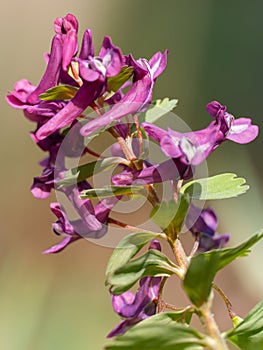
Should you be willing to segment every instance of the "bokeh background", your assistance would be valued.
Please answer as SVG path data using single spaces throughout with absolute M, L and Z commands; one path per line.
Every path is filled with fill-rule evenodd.
M 111 35 L 114 43 L 121 47 L 124 53 L 133 53 L 135 57 L 149 57 L 158 50 L 170 49 L 168 68 L 159 79 L 155 89 L 155 97 L 179 98 L 179 105 L 176 112 L 192 129 L 205 127 L 211 120 L 205 111 L 205 105 L 210 101 L 216 99 L 227 105 L 230 111 L 237 116 L 253 116 L 254 121 L 262 127 L 263 32 L 262 21 L 263 2 L 259 0 L 248 1 L 238 0 L 227 1 L 205 0 L 196 1 L 164 0 L 112 0 L 108 1 L 98 0 L 75 1 L 63 0 L 28 1 L 11 0 L 1 3 L 1 66 L 1 135 L 0 139 L 1 161 L 1 188 L 0 301 L 0 348 L 6 350 L 101 349 L 105 341 L 105 336 L 119 320 L 112 312 L 108 293 L 104 286 L 104 272 L 111 250 L 85 241 L 79 242 L 60 254 L 52 256 L 44 256 L 40 253 L 56 241 L 50 227 L 54 218 L 49 211 L 49 200 L 42 201 L 34 199 L 29 191 L 33 177 L 39 174 L 41 170 L 37 163 L 44 156 L 33 144 L 28 134 L 33 125 L 23 117 L 22 113 L 11 109 L 5 102 L 5 96 L 17 79 L 26 78 L 36 85 L 45 67 L 43 53 L 49 51 L 53 30 L 53 20 L 70 12 L 76 15 L 79 20 L 81 33 L 88 27 L 92 28 L 97 51 L 104 35 Z M 226 143 L 208 159 L 209 173 L 234 172 L 246 178 L 251 187 L 250 191 L 238 199 L 225 200 L 215 204 L 220 218 L 220 232 L 231 232 L 233 244 L 240 242 L 262 226 L 262 177 L 263 173 L 262 152 L 262 135 L 257 140 L 248 146 Z M 263 243 L 258 243 L 250 257 L 234 263 L 220 276 L 218 282 L 232 301 L 236 311 L 243 317 L 263 295 L 262 256 Z M 219 322 L 223 329 L 230 327 L 229 321 L 223 316 L 226 312 L 221 301 L 217 297 L 215 310 L 219 312 Z M 180 305 L 174 291 L 169 287 L 168 299 Z

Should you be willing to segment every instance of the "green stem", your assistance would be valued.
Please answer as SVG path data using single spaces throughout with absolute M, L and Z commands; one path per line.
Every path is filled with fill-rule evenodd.
M 217 324 L 211 311 L 209 303 L 204 303 L 198 310 L 200 313 L 200 318 L 205 328 L 208 335 L 213 339 L 214 343 L 210 345 L 211 349 L 216 350 L 229 350 L 225 340 L 222 336 L 217 325 Z

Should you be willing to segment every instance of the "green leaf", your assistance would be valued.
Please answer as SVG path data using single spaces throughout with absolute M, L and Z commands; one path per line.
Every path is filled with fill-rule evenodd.
M 166 229 L 174 219 L 177 211 L 179 207 L 179 203 L 172 201 L 167 202 L 163 201 L 160 205 L 156 205 L 153 209 L 150 215 L 151 219 L 159 226 L 163 229 Z
M 262 238 L 263 238 L 263 232 L 257 232 L 253 236 L 243 243 L 233 248 L 228 248 L 213 250 L 207 252 L 201 253 L 191 258 L 191 261 L 184 279 L 183 284 L 184 288 L 190 299 L 195 305 L 199 306 L 203 304 L 208 298 L 212 287 L 212 283 L 217 272 L 223 268 L 237 258 L 248 254 L 250 248 Z
M 208 300 L 211 291 L 212 285 L 213 280 L 216 273 L 219 259 L 219 256 L 215 254 L 207 255 L 199 254 L 192 258 L 188 269 L 183 282 L 183 286 L 188 296 L 193 303 L 198 307 Z
M 104 198 L 123 195 L 127 195 L 142 194 L 142 191 L 144 191 L 144 186 L 140 186 L 139 185 L 135 186 L 106 186 L 102 188 L 92 189 L 85 190 L 81 192 L 80 197 L 81 198 L 83 199 L 88 198 Z
M 203 253 L 207 255 L 212 254 L 219 254 L 219 261 L 218 268 L 216 269 L 220 270 L 237 258 L 239 257 L 246 256 L 250 252 L 250 248 L 263 238 L 263 231 L 261 230 L 257 232 L 251 237 L 246 241 L 237 246 L 238 247 L 219 249 L 217 250 Z
M 40 96 L 39 96 L 41 100 L 51 101 L 56 100 L 68 100 L 73 98 L 77 92 L 78 90 L 78 88 L 68 85 L 58 85 L 60 86 L 53 87 L 49 89 L 44 93 L 40 94 Z
M 235 328 L 226 333 L 226 338 L 243 350 L 263 350 L 263 301 L 262 301 L 256 305 L 246 317 L 243 321 L 238 324 Z
M 163 202 L 159 205 L 155 206 L 150 215 L 151 219 L 164 230 L 166 230 L 169 234 L 173 233 L 173 238 L 180 233 L 183 224 L 190 204 L 189 197 L 188 195 L 180 195 L 177 202 L 173 200 L 167 202 Z
M 110 287 L 112 293 L 116 295 L 121 294 L 129 289 L 140 279 L 146 276 L 164 276 L 168 277 L 174 274 L 181 274 L 181 272 L 177 266 L 173 263 L 162 253 L 154 249 L 151 249 L 142 256 L 128 262 L 126 264 L 115 270 L 109 275 L 106 282 Z
M 123 238 L 118 245 L 114 250 L 109 260 L 106 272 L 106 275 L 108 275 L 118 268 L 124 265 L 132 258 L 149 242 L 153 239 L 159 238 L 163 234 L 142 232 L 143 233 L 136 233 L 130 234 Z
M 181 193 L 187 193 L 193 199 L 206 200 L 210 200 L 223 199 L 228 198 L 235 197 L 244 193 L 249 189 L 249 185 L 245 185 L 246 180 L 242 178 L 238 178 L 236 174 L 230 173 L 226 173 L 210 177 L 191 181 L 185 184 L 181 189 Z
M 119 157 L 109 157 L 102 160 L 97 160 L 68 170 L 63 173 L 63 179 L 58 180 L 57 183 L 59 189 L 63 187 L 73 185 L 86 179 L 95 174 L 108 169 L 109 168 L 117 164 L 125 164 L 126 162 L 127 161 L 123 158 Z
M 157 101 L 156 99 L 154 106 L 148 109 L 145 114 L 145 121 L 150 123 L 154 123 L 159 119 L 175 108 L 177 106 L 178 100 L 176 99 L 169 100 L 169 98 L 165 98 L 162 100 L 158 99 Z
M 129 80 L 133 73 L 133 68 L 131 67 L 125 66 L 121 69 L 120 73 L 113 77 L 108 78 L 107 85 L 107 91 L 105 95 L 104 96 L 105 100 L 109 99 L 111 97 L 115 94 L 115 92 L 119 90 L 125 82 Z
M 207 345 L 206 342 L 205 336 L 187 325 L 177 322 L 182 320 L 182 312 L 167 313 L 158 314 L 146 319 L 129 329 L 124 335 L 116 337 L 113 342 L 105 347 L 106 350 L 142 350 L 146 349 L 151 350 L 197 350 L 203 349 Z

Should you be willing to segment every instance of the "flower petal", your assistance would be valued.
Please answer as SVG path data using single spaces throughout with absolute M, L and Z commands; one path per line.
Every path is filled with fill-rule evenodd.
M 74 236 L 67 236 L 69 237 L 65 237 L 62 241 L 48 249 L 42 252 L 42 254 L 50 254 L 57 253 L 63 250 L 70 244 L 81 238 L 82 237 Z
M 105 84 L 98 80 L 94 82 L 85 82 L 74 97 L 65 107 L 46 123 L 37 131 L 36 136 L 38 140 L 42 140 L 59 129 L 69 125 L 78 117 L 79 117 L 84 110 L 99 96 L 101 92 L 104 85 Z
M 39 95 L 47 90 L 52 87 L 57 85 L 59 78 L 60 71 L 62 58 L 62 44 L 61 39 L 57 34 L 52 41 L 51 51 L 47 67 L 45 72 L 39 84 L 35 90 L 28 96 L 27 101 L 30 104 L 35 104 L 40 102 Z
M 251 119 L 249 118 L 239 118 L 235 120 L 234 121 L 226 138 L 229 140 L 233 141 L 240 144 L 244 144 L 248 143 L 252 141 L 258 136 L 259 130 L 258 126 L 256 125 L 252 125 L 251 123 Z

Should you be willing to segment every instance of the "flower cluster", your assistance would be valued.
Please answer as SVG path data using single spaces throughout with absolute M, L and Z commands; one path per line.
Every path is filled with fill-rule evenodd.
M 14 108 L 22 109 L 26 118 L 36 123 L 36 130 L 31 133 L 32 140 L 44 151 L 48 153 L 48 157 L 39 163 L 43 168 L 42 174 L 34 179 L 31 190 L 33 195 L 38 198 L 47 198 L 52 190 L 56 187 L 56 180 L 63 177 L 63 173 L 66 169 L 65 164 L 66 157 L 75 157 L 83 155 L 88 152 L 84 144 L 84 136 L 104 126 L 113 125 L 115 134 L 122 135 L 126 132 L 128 138 L 128 133 L 125 124 L 114 125 L 124 116 L 135 113 L 144 106 L 151 102 L 153 86 L 156 79 L 165 69 L 167 53 L 157 52 L 150 60 L 142 59 L 136 60 L 130 55 L 126 56 L 122 54 L 121 50 L 113 44 L 110 37 L 105 37 L 98 57 L 94 53 L 91 30 L 87 29 L 83 36 L 81 47 L 78 54 L 78 21 L 71 13 L 62 18 L 57 18 L 54 24 L 55 34 L 52 41 L 50 54 L 46 55 L 47 66 L 39 85 L 35 86 L 25 79 L 18 81 L 15 85 L 15 89 L 8 94 L 7 101 Z M 94 207 L 89 199 L 81 200 L 79 195 L 82 190 L 91 188 L 90 184 L 85 180 L 75 186 L 60 189 L 69 199 L 79 216 L 79 221 L 71 223 L 64 210 L 59 203 L 51 203 L 51 210 L 57 216 L 58 220 L 53 226 L 54 232 L 65 237 L 61 243 L 45 251 L 45 253 L 54 253 L 64 249 L 66 245 L 82 237 L 100 238 L 107 232 L 107 223 L 110 211 L 118 200 L 116 197 L 103 200 Z M 84 118 L 83 112 L 89 106 L 96 110 L 98 105 L 101 109 L 105 104 L 111 106 L 110 111 L 89 122 L 82 125 Z M 52 94 L 47 98 L 42 95 L 57 87 L 55 98 Z M 124 86 L 129 88 L 127 92 L 123 93 Z M 121 85 L 115 88 L 114 84 Z
M 150 60 L 143 58 L 135 59 L 131 54 L 123 55 L 121 49 L 114 45 L 110 37 L 105 37 L 98 55 L 94 53 L 91 29 L 86 29 L 78 50 L 78 22 L 71 13 L 62 18 L 56 18 L 54 25 L 55 34 L 52 41 L 50 53 L 46 55 L 47 67 L 37 87 L 24 79 L 17 82 L 13 91 L 8 93 L 7 100 L 12 107 L 23 110 L 25 117 L 36 124 L 35 130 L 31 132 L 31 138 L 40 149 L 47 153 L 47 157 L 39 163 L 43 168 L 41 175 L 34 178 L 31 190 L 33 195 L 38 198 L 47 198 L 53 189 L 61 192 L 69 201 L 78 215 L 77 219 L 71 220 L 65 208 L 59 203 L 51 203 L 50 208 L 57 219 L 53 226 L 53 232 L 63 237 L 60 242 L 44 252 L 46 254 L 59 252 L 71 243 L 82 238 L 100 238 L 106 234 L 110 223 L 124 227 L 129 226 L 114 220 L 111 216 L 112 210 L 121 198 L 126 195 L 133 186 L 141 189 L 154 208 L 159 206 L 162 201 L 155 190 L 158 183 L 169 181 L 174 192 L 174 203 L 184 196 L 179 190 L 184 182 L 193 178 L 196 166 L 200 165 L 223 142 L 227 140 L 242 144 L 248 143 L 255 139 L 258 133 L 258 127 L 252 124 L 249 118 L 234 118 L 223 105 L 216 101 L 208 103 L 206 109 L 213 119 L 205 129 L 184 133 L 171 129 L 165 130 L 146 120 L 140 121 L 137 114 L 146 112 L 152 102 L 153 88 L 157 78 L 166 68 L 168 51 L 155 53 Z M 122 334 L 129 328 L 155 313 L 162 277 L 145 274 L 140 280 L 137 294 L 128 291 L 112 297 L 113 308 L 124 320 L 110 333 L 109 337 Z M 218 222 L 215 212 L 210 208 L 200 209 L 190 204 L 185 213 L 186 225 L 198 243 L 197 251 L 206 251 L 223 247 L 229 239 L 229 234 L 220 235 L 216 233 Z M 82 158 L 87 152 L 97 157 L 97 163 L 117 166 L 118 172 L 111 176 L 111 182 L 98 201 L 92 201 L 90 194 L 94 190 L 89 181 L 94 169 L 94 162 L 86 164 L 76 172 L 72 171 L 70 181 L 66 162 L 66 158 Z M 107 159 L 86 147 L 86 138 L 95 135 L 99 137 L 104 131 L 113 136 L 112 156 Z M 163 162 L 155 163 L 148 159 L 144 144 L 146 138 L 158 145 L 166 158 Z M 179 234 L 180 225 L 172 219 L 170 225 L 161 227 L 171 245 Z M 150 250 L 161 251 L 160 243 L 154 239 L 150 245 Z M 96 113 L 96 118 L 91 118 L 85 113 L 88 107 Z M 188 264 L 182 262 L 183 268 Z

